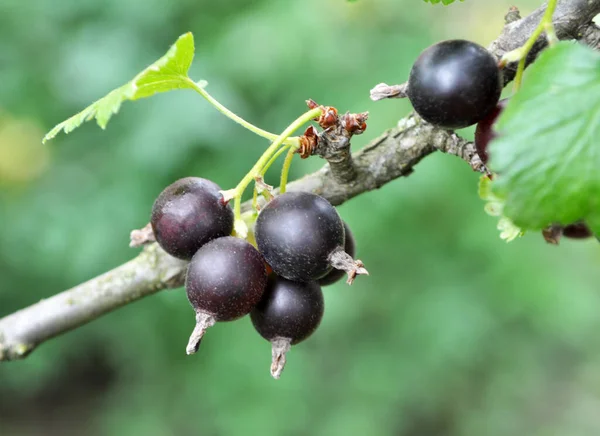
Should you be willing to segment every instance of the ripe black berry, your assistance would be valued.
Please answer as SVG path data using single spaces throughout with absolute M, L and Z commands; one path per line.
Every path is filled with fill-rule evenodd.
M 303 192 L 288 192 L 275 198 L 261 210 L 256 222 L 255 233 L 258 248 L 275 273 L 291 280 L 308 281 L 317 279 L 328 273 L 332 268 L 328 258 L 331 253 L 344 246 L 344 230 L 342 221 L 334 207 L 326 200 L 314 194 Z
M 225 204 L 219 186 L 211 181 L 202 178 L 188 177 L 179 180 L 168 186 L 158 197 L 153 205 L 151 221 L 152 228 L 157 241 L 164 250 L 173 256 L 184 259 L 190 259 L 201 246 L 213 239 L 231 234 L 234 220 L 231 208 Z
M 490 113 L 498 102 L 502 88 L 501 74 L 495 58 L 484 48 L 472 42 L 463 40 L 450 40 L 438 43 L 426 49 L 413 65 L 408 82 L 408 96 L 416 112 L 425 120 L 435 125 L 449 129 L 456 129 L 473 125 Z
M 213 325 L 217 321 L 232 321 L 249 313 L 262 297 L 267 281 L 267 277 L 264 260 L 258 251 L 246 241 L 235 237 L 228 236 L 213 240 L 199 249 L 190 262 L 187 273 L 185 286 L 188 298 L 196 313 L 196 326 L 191 336 L 187 349 L 187 354 L 192 354 L 197 350 L 199 343 L 207 328 Z
M 306 282 L 316 280 L 327 274 L 334 267 L 345 270 L 352 278 L 357 274 L 366 274 L 362 263 L 356 262 L 343 251 L 344 241 L 344 227 L 342 221 L 334 207 L 325 199 L 315 194 L 304 192 L 288 192 L 272 199 L 260 212 L 255 227 L 255 236 L 258 248 L 275 273 L 290 280 Z
M 563 236 L 574 239 L 585 239 L 593 236 L 593 234 L 587 225 L 583 222 L 578 222 L 565 226 L 563 229 Z
M 483 119 L 479 121 L 476 128 L 475 135 L 475 146 L 478 154 L 484 164 L 487 163 L 488 159 L 487 148 L 490 141 L 494 139 L 497 135 L 494 129 L 495 123 L 505 107 L 509 99 L 504 99 L 499 101 L 495 108 Z
M 319 286 L 325 286 L 330 285 L 338 281 L 346 274 L 345 271 L 337 269 L 332 269 L 328 274 L 318 280 Z M 343 222 L 345 231 L 345 240 L 344 251 L 353 258 L 355 255 L 355 241 L 352 233 L 346 222 Z
M 263 298 L 251 313 L 252 323 L 259 334 L 272 343 L 272 358 L 271 373 L 274 378 L 279 378 L 284 368 L 286 360 L 285 355 L 292 345 L 299 343 L 309 337 L 316 329 L 320 323 L 324 312 L 324 300 L 320 286 L 315 282 L 295 282 L 273 275 L 269 279 Z

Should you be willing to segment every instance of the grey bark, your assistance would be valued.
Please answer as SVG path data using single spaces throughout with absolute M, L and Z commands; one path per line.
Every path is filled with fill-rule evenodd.
M 140 255 L 131 261 L 87 282 L 0 319 L 0 361 L 13 360 L 23 358 L 42 342 L 87 323 L 110 311 L 164 289 L 183 286 L 187 262 L 176 259 L 165 252 L 154 242 L 145 247 Z M 397 127 L 386 132 L 354 156 L 358 175 L 353 182 L 346 184 L 335 180 L 327 164 L 320 170 L 288 185 L 290 191 L 310 191 L 320 194 L 334 204 L 338 205 L 362 193 L 375 189 L 392 180 L 410 174 L 412 168 L 424 157 L 438 149 L 462 156 L 473 156 L 475 152 L 472 144 L 447 131 L 439 130 L 411 115 Z M 246 211 L 252 205 L 248 202 L 243 207 Z
M 553 18 L 557 37 L 562 40 L 580 40 L 584 43 L 596 48 L 598 47 L 597 28 L 592 21 L 596 15 L 600 14 L 600 0 L 559 0 Z M 539 24 L 546 9 L 546 3 L 544 5 L 522 19 L 506 24 L 501 34 L 488 48 L 499 60 L 506 53 L 519 48 L 524 44 Z M 542 34 L 532 49 L 528 57 L 528 63 L 532 62 L 542 49 L 548 45 L 544 34 Z M 517 62 L 506 66 L 504 70 L 504 78 L 505 84 L 511 81 L 516 74 Z
M 82 284 L 0 319 L 0 361 L 19 359 L 28 355 L 39 343 L 89 322 L 112 310 L 168 287 L 181 286 L 186 263 L 168 255 L 154 243 L 146 247 L 136 258 L 110 271 Z

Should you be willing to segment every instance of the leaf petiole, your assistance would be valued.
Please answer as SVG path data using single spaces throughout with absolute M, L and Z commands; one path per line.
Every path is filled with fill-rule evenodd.
M 191 78 L 187 77 L 186 80 L 190 88 L 194 90 L 198 93 L 220 112 L 232 120 L 255 134 L 274 142 L 279 137 L 276 134 L 263 130 L 240 117 L 231 111 L 219 102 L 206 91 L 204 87 L 193 81 Z M 287 145 L 294 145 L 298 143 L 298 138 L 286 138 L 283 143 Z
M 295 153 L 294 149 L 290 148 L 287 153 L 284 162 L 281 173 L 280 186 L 280 193 L 282 194 L 286 192 L 288 176 L 289 176 L 289 172 L 293 158 Z
M 514 90 L 515 92 L 519 90 L 522 84 L 522 80 L 526 62 L 529 53 L 537 41 L 540 35 L 545 31 L 549 45 L 553 45 L 558 42 L 553 23 L 552 18 L 557 5 L 557 0 L 549 0 L 546 10 L 539 24 L 523 46 L 504 55 L 500 63 L 504 65 L 507 63 L 518 59 L 519 63 L 517 69 L 514 82 Z

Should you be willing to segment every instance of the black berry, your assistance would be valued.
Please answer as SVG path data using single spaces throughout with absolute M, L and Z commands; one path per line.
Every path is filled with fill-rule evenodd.
M 487 148 L 490 141 L 494 139 L 497 135 L 496 131 L 494 129 L 495 123 L 505 107 L 509 99 L 502 99 L 496 106 L 484 119 L 480 120 L 476 127 L 475 136 L 475 146 L 478 154 L 484 164 L 488 162 L 488 157 Z
M 338 281 L 346 275 L 345 271 L 334 268 L 326 275 L 318 280 L 319 286 L 325 286 L 330 285 Z M 355 255 L 355 241 L 352 233 L 346 222 L 343 222 L 345 231 L 345 240 L 344 251 L 353 258 Z
M 195 352 L 206 329 L 211 326 L 217 321 L 232 321 L 249 313 L 262 297 L 267 281 L 267 277 L 264 260 L 258 251 L 246 241 L 235 237 L 228 236 L 211 241 L 198 250 L 190 262 L 187 273 L 185 286 L 188 298 L 196 313 L 197 326 L 191 336 L 187 349 L 188 355 Z
M 498 102 L 502 88 L 501 74 L 496 60 L 486 49 L 475 43 L 463 40 L 451 40 L 438 43 L 426 49 L 415 62 L 410 73 L 408 84 L 408 95 L 415 110 L 423 119 L 435 125 L 449 129 L 456 129 L 473 125 L 490 113 Z
M 223 198 L 219 186 L 211 181 L 202 178 L 188 177 L 179 180 L 168 186 L 157 198 L 152 208 L 151 224 L 156 240 L 165 251 L 176 257 L 184 259 L 191 259 L 198 249 L 211 240 L 232 234 L 234 220 L 231 208 L 223 202 Z
M 562 232 L 563 236 L 573 239 L 585 239 L 593 236 L 593 234 L 587 225 L 583 222 L 577 222 L 564 227 Z
M 256 222 L 255 235 L 258 248 L 275 273 L 290 280 L 303 281 L 317 280 L 327 274 L 332 268 L 329 257 L 334 251 L 344 249 L 344 227 L 342 221 L 334 207 L 325 199 L 315 194 L 303 192 L 289 192 L 276 197 L 261 210 Z
M 321 321 L 324 311 L 324 300 L 320 286 L 315 282 L 295 282 L 273 275 L 269 279 L 263 298 L 251 313 L 251 319 L 254 326 L 260 335 L 272 343 L 272 359 L 271 374 L 278 379 L 285 365 L 285 353 L 290 350 L 290 346 L 298 343 L 308 338 L 317 328 Z

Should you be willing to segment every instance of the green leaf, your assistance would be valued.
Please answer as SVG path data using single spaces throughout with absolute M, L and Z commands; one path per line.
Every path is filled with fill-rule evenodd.
M 581 219 L 588 221 L 594 232 L 600 235 L 600 53 L 578 44 L 565 42 L 543 52 L 530 69 L 522 89 L 512 98 L 500 118 L 496 128 L 500 136 L 490 144 L 491 168 L 500 174 L 493 183 L 493 192 L 505 201 L 504 214 L 525 229 L 541 229 L 552 223 L 569 224 Z
M 192 33 L 188 32 L 180 37 L 165 55 L 137 75 L 128 83 L 114 90 L 79 113 L 54 127 L 44 138 L 43 142 L 52 139 L 62 130 L 67 134 L 85 122 L 95 118 L 99 126 L 104 129 L 112 115 L 118 112 L 123 101 L 128 100 L 135 100 L 151 96 L 157 93 L 178 89 L 193 88 L 193 83 L 187 75 L 194 56 L 194 41 Z M 196 84 L 201 87 L 206 86 L 206 82 Z
M 427 3 L 428 2 L 432 4 L 437 4 L 441 2 L 442 3 L 445 5 L 448 5 L 455 2 L 457 0 L 423 0 Z M 465 0 L 459 0 L 462 2 Z
M 479 197 L 487 202 L 484 208 L 485 212 L 490 216 L 499 217 L 497 228 L 500 232 L 500 238 L 509 242 L 510 242 L 517 238 L 522 236 L 525 232 L 514 224 L 510 219 L 503 215 L 504 204 L 503 200 L 492 193 L 492 181 L 485 175 L 481 175 L 479 182 Z

